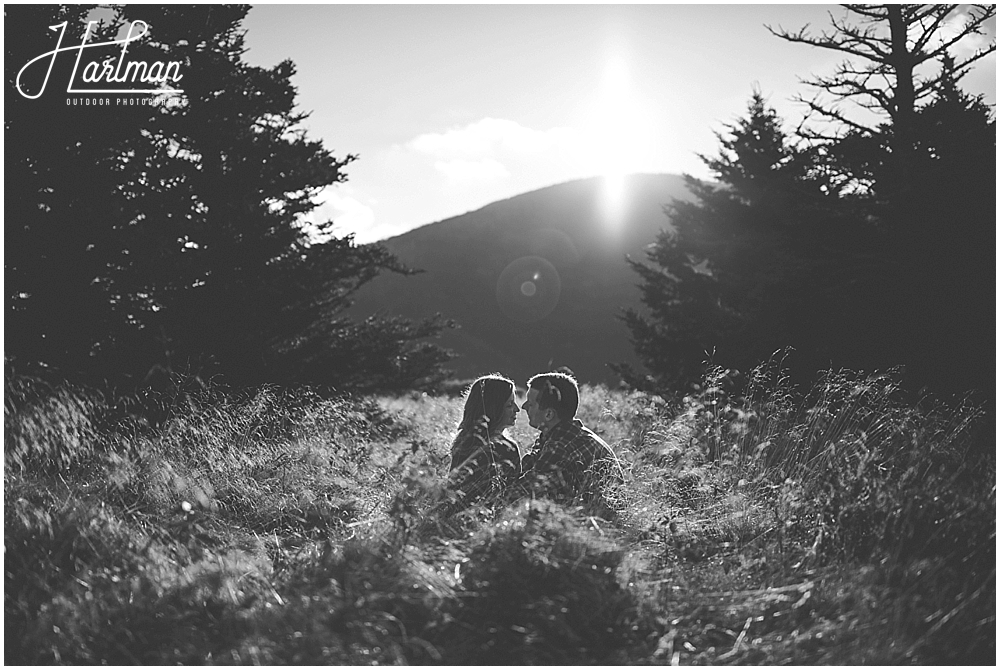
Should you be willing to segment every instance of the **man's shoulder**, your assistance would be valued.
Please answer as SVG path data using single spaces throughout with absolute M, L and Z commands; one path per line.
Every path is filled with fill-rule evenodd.
M 546 445 L 554 458 L 564 461 L 567 459 L 576 461 L 580 460 L 589 461 L 600 457 L 605 451 L 609 451 L 610 447 L 594 432 L 582 424 L 581 420 L 576 419 L 558 426 L 553 430 Z
M 584 424 L 579 419 L 575 419 L 570 423 L 573 436 L 579 439 L 584 439 L 592 441 L 605 448 L 610 448 L 606 441 L 595 432 Z
M 571 457 L 578 458 L 585 453 L 590 452 L 593 457 L 599 457 L 603 451 L 610 452 L 610 447 L 602 438 L 593 431 L 585 426 L 578 418 L 559 424 L 544 435 L 540 436 L 533 446 L 532 451 L 538 461 L 557 463 Z
M 621 463 L 611 446 L 598 434 L 580 422 L 578 427 L 579 431 L 578 437 L 574 441 L 575 448 L 573 449 L 590 468 L 596 468 L 613 478 L 621 480 Z

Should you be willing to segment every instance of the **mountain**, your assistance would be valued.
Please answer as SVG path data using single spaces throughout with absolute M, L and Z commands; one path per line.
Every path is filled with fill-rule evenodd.
M 499 370 L 522 385 L 531 374 L 567 365 L 581 382 L 614 384 L 618 379 L 606 364 L 625 361 L 638 366 L 625 325 L 616 317 L 624 306 L 640 304 L 637 277 L 624 260 L 626 255 L 644 260 L 644 250 L 670 222 L 662 208 L 673 199 L 690 199 L 682 177 L 676 175 L 644 174 L 626 176 L 618 209 L 610 204 L 605 180 L 599 177 L 562 183 L 489 204 L 481 209 L 418 228 L 383 242 L 405 265 L 425 271 L 415 276 L 381 275 L 360 290 L 348 315 L 358 319 L 375 313 L 419 318 L 439 312 L 461 326 L 443 333 L 439 343 L 459 354 L 449 365 L 460 379 Z

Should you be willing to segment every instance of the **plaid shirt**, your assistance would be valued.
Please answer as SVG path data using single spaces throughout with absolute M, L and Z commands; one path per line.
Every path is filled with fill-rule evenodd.
M 449 479 L 451 488 L 461 494 L 461 506 L 470 504 L 489 494 L 501 491 L 518 478 L 521 472 L 521 466 L 519 450 L 516 442 L 503 434 L 497 435 L 488 439 L 480 430 L 459 435 L 452 447 L 452 458 Z
M 578 420 L 567 421 L 563 421 L 538 437 L 532 447 L 532 451 L 523 457 L 521 482 L 525 487 L 557 500 L 569 500 L 581 494 L 593 494 L 594 485 L 613 472 L 612 464 L 618 460 L 606 442 Z

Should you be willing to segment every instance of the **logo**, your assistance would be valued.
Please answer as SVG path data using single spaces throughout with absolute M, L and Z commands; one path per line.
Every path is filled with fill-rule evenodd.
M 90 21 L 79 46 L 62 46 L 68 21 L 49 27 L 52 31 L 61 30 L 55 48 L 32 59 L 21 68 L 15 82 L 17 91 L 25 98 L 34 100 L 40 97 L 45 91 L 57 57 L 60 53 L 77 51 L 76 60 L 66 89 L 67 93 L 84 94 L 151 94 L 160 95 L 182 93 L 182 89 L 171 87 L 183 78 L 180 70 L 182 61 L 157 61 L 129 60 L 128 55 L 128 44 L 144 37 L 148 32 L 148 24 L 141 20 L 131 21 L 125 38 L 104 42 L 88 43 L 92 27 L 98 22 Z M 21 79 L 27 69 L 38 63 L 43 64 L 48 58 L 48 67 L 40 89 L 35 93 L 29 93 L 22 88 Z M 89 61 L 82 67 L 81 81 L 94 87 L 74 88 L 85 50 L 101 49 L 121 45 L 120 54 Z

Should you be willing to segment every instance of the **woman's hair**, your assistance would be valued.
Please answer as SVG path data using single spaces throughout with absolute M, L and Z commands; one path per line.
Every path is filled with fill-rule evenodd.
M 469 387 L 465 394 L 465 401 L 463 415 L 451 448 L 452 455 L 451 470 L 467 465 L 475 457 L 476 453 L 481 453 L 482 442 L 474 438 L 484 438 L 489 444 L 489 436 L 481 434 L 479 426 L 483 416 L 487 417 L 487 431 L 497 424 L 502 415 L 506 403 L 515 389 L 513 381 L 498 374 L 490 374 L 476 379 Z
M 501 417 L 506 403 L 515 390 L 514 382 L 497 373 L 480 377 L 471 384 L 465 395 L 465 401 L 462 419 L 459 425 L 459 432 L 467 431 L 475 427 L 484 414 L 488 420 L 488 427 L 492 428 Z

